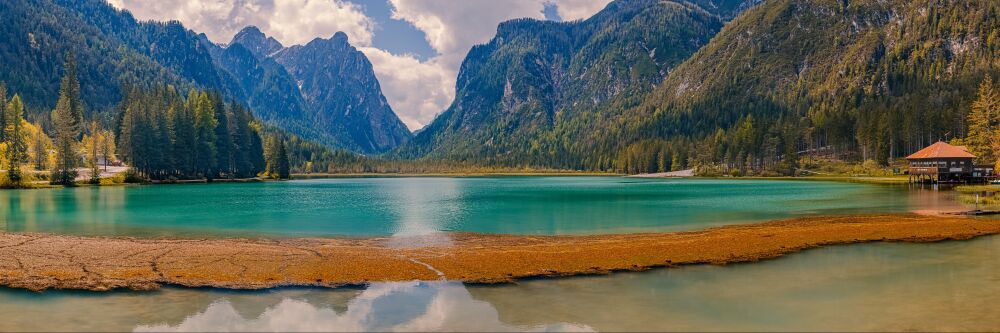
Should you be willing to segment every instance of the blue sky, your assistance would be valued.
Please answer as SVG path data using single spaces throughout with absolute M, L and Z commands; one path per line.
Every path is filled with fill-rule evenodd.
M 454 96 L 455 79 L 462 60 L 472 46 L 489 41 L 495 33 L 497 24 L 507 20 L 524 17 L 554 20 L 573 20 L 586 19 L 605 7 L 610 0 L 155 0 L 107 0 L 114 6 L 131 11 L 137 18 L 145 20 L 178 20 L 188 28 L 207 35 L 215 43 L 228 43 L 238 31 L 249 25 L 257 26 L 262 31 L 287 46 L 306 43 L 315 38 L 328 38 L 338 31 L 346 33 L 351 44 L 368 57 L 388 101 L 401 120 L 413 131 L 422 128 L 451 103 Z
M 422 60 L 427 60 L 438 54 L 427 42 L 425 34 L 410 23 L 405 21 L 391 18 L 392 6 L 388 0 L 347 0 L 359 5 L 364 13 L 376 23 L 372 46 L 395 54 L 411 54 Z

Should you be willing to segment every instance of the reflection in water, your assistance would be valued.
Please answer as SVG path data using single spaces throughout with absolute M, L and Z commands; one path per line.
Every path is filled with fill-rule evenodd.
M 469 288 L 474 298 L 490 302 L 500 312 L 503 322 L 527 326 L 541 320 L 583 323 L 599 331 L 996 331 L 1000 324 L 1000 236 L 989 236 L 972 240 L 920 244 L 878 243 L 819 248 L 763 262 L 722 266 L 695 266 L 602 276 L 526 281 L 514 287 L 503 286 Z M 544 315 L 530 309 L 544 309 Z
M 949 189 L 940 189 L 936 186 L 928 186 L 920 184 L 911 184 L 907 196 L 912 212 L 919 213 L 942 212 L 952 212 L 968 210 L 975 208 L 958 200 L 958 193 Z
M 240 314 L 230 302 L 223 300 L 214 302 L 201 312 L 190 316 L 177 325 L 139 325 L 134 331 L 398 331 L 592 331 L 589 327 L 570 324 L 543 324 L 523 326 L 511 326 L 500 321 L 497 311 L 490 303 L 473 299 L 464 284 L 447 280 L 439 271 L 443 281 L 375 283 L 369 284 L 362 293 L 348 302 L 346 310 L 340 313 L 331 308 L 316 306 L 304 301 L 288 298 L 265 310 L 259 316 L 248 318 Z M 404 179 L 398 182 L 388 183 L 384 190 L 398 203 L 399 226 L 389 241 L 391 246 L 403 247 L 440 246 L 450 244 L 451 240 L 443 231 L 442 218 L 458 213 L 461 209 L 460 191 L 456 182 L 444 184 L 437 180 L 432 188 L 422 179 Z M 437 272 L 434 267 L 421 262 L 415 262 Z
M 693 179 L 687 180 L 641 179 L 614 177 L 486 177 L 482 178 L 362 178 L 307 180 L 283 182 L 196 184 L 177 186 L 146 186 L 0 191 L 0 217 L 7 232 L 44 232 L 80 235 L 158 237 L 226 237 L 425 236 L 431 239 L 407 240 L 403 237 L 394 240 L 399 247 L 445 240 L 435 236 L 439 230 L 513 234 L 588 234 L 691 230 L 726 224 L 743 223 L 810 215 L 896 213 L 925 208 L 925 202 L 934 205 L 936 191 L 907 191 L 906 187 L 822 182 Z
M 528 280 L 513 284 L 490 286 L 465 286 L 452 282 L 409 282 L 373 284 L 366 289 L 345 288 L 331 289 L 281 288 L 262 291 L 231 291 L 212 289 L 167 288 L 153 292 L 114 292 L 106 293 L 51 291 L 40 293 L 0 288 L 0 331 L 255 330 L 506 330 L 695 331 L 996 331 L 1000 326 L 1000 235 L 971 240 L 922 244 L 881 243 L 840 246 L 815 249 L 759 263 L 718 266 L 697 266 L 576 278 Z
M 177 325 L 160 325 L 138 326 L 135 331 L 432 331 L 508 331 L 517 330 L 540 331 L 589 331 L 588 327 L 569 324 L 548 324 L 519 327 L 507 325 L 500 321 L 497 311 L 487 302 L 474 300 L 464 285 L 458 282 L 445 281 L 442 274 L 442 281 L 428 282 L 408 282 L 372 283 L 359 295 L 348 302 L 346 311 L 339 313 L 330 308 L 318 307 L 307 302 L 286 298 L 255 318 L 245 318 L 227 301 L 214 302 L 203 311 L 187 318 Z M 405 247 L 436 246 L 447 245 L 452 240 L 443 232 L 442 218 L 455 214 L 461 210 L 460 191 L 456 182 L 435 181 L 435 186 L 429 186 L 424 179 L 413 178 L 385 184 L 384 191 L 398 203 L 399 226 L 389 241 L 391 246 Z M 435 271 L 432 266 L 417 261 Z
M 455 282 L 402 282 L 398 283 L 374 283 L 348 303 L 346 311 L 339 313 L 330 308 L 318 307 L 304 301 L 286 298 L 276 305 L 267 309 L 255 318 L 245 318 L 227 301 L 215 302 L 202 312 L 191 316 L 176 325 L 143 325 L 136 327 L 135 331 L 158 332 L 163 331 L 481 331 L 592 331 L 589 327 L 570 324 L 554 324 L 523 327 L 511 326 L 500 321 L 497 311 L 487 302 L 474 300 L 462 284 Z
M 393 198 L 398 216 L 398 224 L 389 242 L 390 246 L 400 247 L 446 246 L 451 244 L 451 238 L 445 233 L 444 221 L 453 220 L 455 215 L 460 213 L 462 209 L 462 193 L 458 180 L 453 178 L 432 179 L 422 178 L 405 178 L 395 182 L 381 184 L 380 192 Z
M 48 292 L 40 294 L 0 288 L 0 331 L 92 331 L 96 330 L 177 331 L 445 331 L 712 330 L 795 330 L 996 330 L 1000 325 L 1000 235 L 968 241 L 927 244 L 867 244 L 816 249 L 761 263 L 723 266 L 696 266 L 608 276 L 523 281 L 518 284 L 486 287 L 447 281 L 374 283 L 362 290 L 346 288 L 330 290 L 289 288 L 250 292 L 172 288 L 150 293 L 127 292 L 101 293 Z M 690 182 L 691 188 L 673 189 L 664 182 L 641 182 L 646 191 L 628 183 L 630 196 L 610 206 L 608 196 L 618 190 L 591 191 L 591 180 L 580 181 L 580 189 L 568 189 L 562 179 L 557 191 L 544 184 L 517 191 L 482 182 L 515 182 L 520 189 L 523 180 L 410 179 L 272 183 L 252 186 L 259 191 L 221 192 L 233 209 L 220 212 L 188 206 L 202 192 L 173 192 L 199 188 L 179 186 L 0 192 L 1 214 L 8 231 L 72 230 L 84 234 L 147 234 L 139 225 L 149 220 L 162 221 L 170 235 L 178 231 L 171 223 L 216 221 L 230 218 L 241 227 L 268 228 L 270 222 L 286 222 L 290 215 L 302 232 L 315 232 L 347 226 L 361 230 L 380 221 L 392 221 L 389 244 L 406 247 L 448 244 L 447 230 L 498 231 L 510 226 L 515 232 L 533 232 L 550 224 L 557 235 L 564 228 L 576 230 L 604 230 L 593 223 L 628 223 L 645 210 L 641 220 L 726 221 L 711 213 L 732 206 L 743 207 L 726 214 L 762 214 L 786 210 L 802 214 L 890 212 L 919 208 L 946 210 L 962 209 L 940 191 L 904 191 L 836 184 L 789 183 L 792 188 L 762 189 L 781 203 L 760 203 L 764 197 L 742 189 L 743 201 L 727 192 L 714 193 L 705 183 Z M 270 197 L 296 199 L 307 203 L 298 208 L 288 205 L 259 205 Z M 341 195 L 355 185 L 372 196 Z M 828 203 L 827 194 L 850 202 L 843 207 Z M 706 197 L 679 197 L 700 187 Z M 848 191 L 868 191 L 853 195 L 826 191 L 840 187 Z M 335 202 L 335 209 L 316 212 L 326 202 Z M 228 231 L 225 223 L 213 222 L 212 230 Z M 242 189 L 246 186 L 213 186 L 204 189 Z M 670 215 L 671 210 L 691 210 L 682 215 Z M 582 205 L 578 196 L 594 197 Z M 749 181 L 734 186 L 757 186 Z

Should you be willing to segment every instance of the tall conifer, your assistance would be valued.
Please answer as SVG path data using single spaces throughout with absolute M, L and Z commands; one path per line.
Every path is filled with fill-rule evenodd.
M 0 144 L 6 141 L 5 131 L 4 130 L 7 126 L 7 117 L 5 112 L 7 103 L 7 94 L 6 85 L 0 81 Z
M 27 153 L 28 149 L 27 140 L 27 133 L 24 128 L 24 107 L 19 96 L 15 95 L 7 105 L 6 110 L 7 125 L 4 130 L 7 143 L 7 148 L 6 153 L 9 186 L 18 187 L 23 186 L 23 177 L 20 167 L 27 159 Z
M 218 123 L 216 119 L 214 107 L 207 93 L 200 93 L 197 98 L 197 102 L 195 108 L 195 119 L 194 123 L 195 133 L 195 142 L 196 146 L 195 151 L 197 170 L 205 177 L 210 179 L 214 177 L 210 173 L 215 169 L 216 161 L 216 134 L 215 130 Z

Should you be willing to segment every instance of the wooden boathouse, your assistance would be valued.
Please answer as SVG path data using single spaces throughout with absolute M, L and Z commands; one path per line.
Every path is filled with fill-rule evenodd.
M 974 164 L 976 156 L 972 154 L 963 146 L 955 146 L 939 141 L 905 158 L 909 161 L 909 168 L 908 172 L 911 182 L 934 183 L 984 183 L 994 178 L 994 165 L 978 165 Z

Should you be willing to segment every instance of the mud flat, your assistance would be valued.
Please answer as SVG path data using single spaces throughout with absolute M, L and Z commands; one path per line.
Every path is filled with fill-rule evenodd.
M 167 284 L 180 286 L 255 289 L 285 286 L 318 286 L 331 287 L 380 281 L 429 280 L 447 279 L 475 283 L 500 283 L 528 277 L 545 277 L 608 273 L 620 270 L 635 270 L 691 264 L 721 264 L 757 261 L 820 246 L 878 241 L 927 242 L 968 239 L 979 236 L 1000 233 L 1000 220 L 918 215 L 872 215 L 866 216 L 810 217 L 746 225 L 735 225 L 690 232 L 628 234 L 582 236 L 538 236 L 448 233 L 421 247 L 401 247 L 398 239 L 381 238 L 251 239 L 152 239 L 68 236 L 44 234 L 0 233 L 0 285 L 33 290 L 58 289 L 79 289 L 99 291 L 121 288 L 148 290 Z

